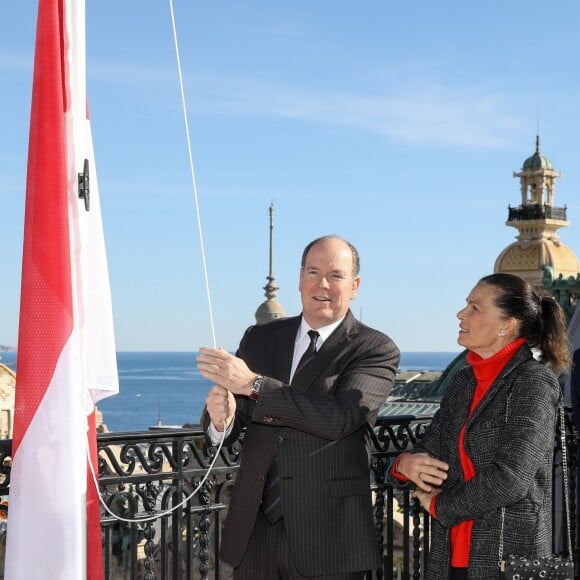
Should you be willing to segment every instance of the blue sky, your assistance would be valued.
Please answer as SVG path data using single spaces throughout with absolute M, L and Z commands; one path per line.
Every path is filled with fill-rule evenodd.
M 217 344 L 233 350 L 262 300 L 268 271 L 269 205 L 275 206 L 274 273 L 286 314 L 299 313 L 298 277 L 300 252 L 310 239 L 330 232 L 345 236 L 359 248 L 362 261 L 362 287 L 352 309 L 363 321 L 391 335 L 403 351 L 458 351 L 456 314 L 478 278 L 492 271 L 497 254 L 514 240 L 517 231 L 505 225 L 508 205 L 520 204 L 519 181 L 512 176 L 533 151 L 539 125 L 542 151 L 564 175 L 557 183 L 556 206 L 567 206 L 571 227 L 560 231 L 562 241 L 580 255 L 580 68 L 580 4 L 575 0 L 547 4 L 538 0 L 359 2 L 297 0 L 293 2 L 173 0 Z M 170 14 L 169 1 L 87 0 L 87 87 L 108 257 L 118 350 L 194 350 L 212 340 Z M 24 198 L 36 8 L 35 1 L 0 3 L 0 176 L 2 272 L 0 287 L 0 345 L 17 343 Z

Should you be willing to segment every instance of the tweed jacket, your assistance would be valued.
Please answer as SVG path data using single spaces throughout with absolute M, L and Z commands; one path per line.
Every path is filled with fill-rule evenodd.
M 453 379 L 437 413 L 414 452 L 426 452 L 449 464 L 449 473 L 435 504 L 436 517 L 433 521 L 430 553 L 427 568 L 426 580 L 448 579 L 450 552 L 449 533 L 451 527 L 466 519 L 473 519 L 468 578 L 486 580 L 498 578 L 498 560 L 501 518 L 501 508 L 505 506 L 504 555 L 512 553 L 543 556 L 551 553 L 551 504 L 552 466 L 558 403 L 561 397 L 561 389 L 555 375 L 543 364 L 533 359 L 529 346 L 524 344 L 506 365 L 468 420 L 468 413 L 475 389 L 476 381 L 471 366 L 462 367 Z M 463 479 L 458 449 L 459 434 L 466 422 L 465 449 L 475 466 L 476 476 L 467 483 Z M 391 477 L 392 484 L 397 485 L 396 478 Z
M 373 569 L 381 565 L 372 514 L 369 471 L 368 426 L 374 425 L 378 411 L 391 390 L 399 360 L 399 350 L 389 337 L 360 323 L 350 312 L 323 344 L 312 360 L 289 381 L 295 340 L 300 323 L 301 316 L 277 320 L 248 328 L 236 353 L 255 372 L 266 376 L 258 401 L 238 395 L 234 427 L 226 443 L 234 440 L 245 426 L 241 460 L 222 537 L 220 557 L 236 568 L 240 564 L 247 547 L 260 505 L 265 478 L 275 454 L 282 485 L 283 517 L 290 551 L 300 575 L 319 576 Z

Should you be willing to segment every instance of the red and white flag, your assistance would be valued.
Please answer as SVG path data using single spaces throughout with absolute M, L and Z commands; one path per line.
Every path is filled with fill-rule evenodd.
M 88 467 L 88 447 L 95 461 L 94 402 L 119 391 L 109 283 L 90 127 L 87 111 L 85 66 L 85 0 L 39 0 L 31 113 L 26 200 L 14 426 L 5 573 L 9 580 L 97 580 L 103 576 L 98 498 Z M 83 174 L 86 159 L 89 171 L 89 210 L 79 195 L 79 174 Z

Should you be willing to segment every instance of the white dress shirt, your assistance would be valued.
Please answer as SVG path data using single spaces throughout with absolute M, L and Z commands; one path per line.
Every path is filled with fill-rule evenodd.
M 291 383 L 297 366 L 302 356 L 307 349 L 310 343 L 310 339 L 308 332 L 313 329 L 307 323 L 304 318 L 302 318 L 295 342 L 290 378 L 290 383 Z M 316 345 L 316 352 L 320 349 L 322 345 L 342 321 L 343 319 L 340 320 L 329 325 L 315 329 L 319 334 Z

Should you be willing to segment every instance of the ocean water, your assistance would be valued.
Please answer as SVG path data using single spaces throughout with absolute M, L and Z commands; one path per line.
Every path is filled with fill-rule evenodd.
M 118 394 L 103 400 L 97 406 L 103 414 L 103 420 L 112 432 L 145 430 L 159 423 L 166 425 L 182 425 L 186 423 L 198 423 L 210 382 L 203 378 L 196 369 L 196 352 L 118 352 L 117 356 L 120 390 Z M 458 352 L 405 352 L 401 354 L 400 370 L 444 370 L 451 361 L 457 356 Z M 15 370 L 17 355 L 13 352 L 2 352 L 0 356 L 0 362 Z

